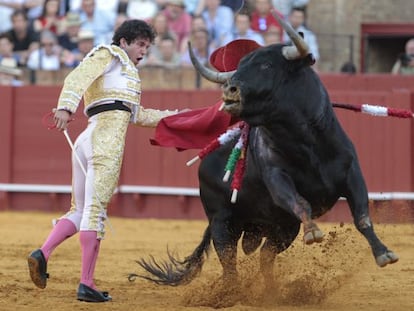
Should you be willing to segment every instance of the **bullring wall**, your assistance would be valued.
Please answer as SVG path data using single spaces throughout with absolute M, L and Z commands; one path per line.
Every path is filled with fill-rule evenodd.
M 41 120 L 54 107 L 60 90 L 59 86 L 26 86 L 20 88 L 0 87 L 2 111 L 0 118 L 0 140 L 2 145 L 0 155 L 0 205 L 0 210 L 30 210 L 62 212 L 68 208 L 70 200 L 69 191 L 71 181 L 70 148 L 61 132 L 46 129 Z M 131 126 L 128 133 L 124 162 L 119 185 L 119 191 L 114 197 L 109 207 L 109 214 L 128 217 L 201 219 L 205 218 L 197 193 L 197 163 L 189 168 L 184 164 L 197 154 L 197 150 L 179 151 L 152 146 L 148 143 L 154 130 Z M 413 120 L 387 117 L 375 117 L 337 108 L 337 116 L 354 143 L 358 153 L 362 169 L 370 192 L 412 192 L 414 188 L 413 147 Z M 364 103 L 413 110 L 414 98 L 413 94 L 414 78 L 400 77 L 385 75 L 321 75 L 322 80 L 327 87 L 333 102 L 356 104 Z M 204 107 L 215 103 L 220 97 L 220 90 L 187 90 L 183 91 L 165 90 L 149 90 L 143 92 L 142 103 L 145 107 L 163 109 Z M 401 221 L 414 220 L 414 215 L 411 201 L 394 201 L 371 202 L 372 214 L 380 221 Z M 331 220 L 350 221 L 350 215 L 343 201 L 322 219 Z M 73 141 L 86 123 L 86 119 L 79 110 L 70 126 L 70 135 Z M 13 185 L 33 187 L 25 190 L 11 189 Z M 34 185 L 44 185 L 47 190 L 37 191 Z M 148 191 L 148 187 L 155 187 L 160 193 Z

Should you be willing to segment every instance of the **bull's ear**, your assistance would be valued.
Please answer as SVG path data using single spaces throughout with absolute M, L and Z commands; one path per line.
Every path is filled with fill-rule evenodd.
M 311 53 L 309 53 L 306 57 L 288 62 L 288 71 L 293 72 L 305 67 L 309 67 L 315 64 L 315 59 Z
M 304 62 L 308 65 L 306 66 L 311 66 L 315 64 L 316 60 L 314 57 L 312 53 L 310 53 L 304 58 Z
M 307 56 L 299 60 L 299 62 L 297 63 L 299 67 L 309 67 L 315 64 L 316 61 L 312 53 L 309 53 Z

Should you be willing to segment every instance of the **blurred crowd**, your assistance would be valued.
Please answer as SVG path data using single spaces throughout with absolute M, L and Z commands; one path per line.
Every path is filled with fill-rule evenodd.
M 0 0 L 0 76 L 0 84 L 20 85 L 19 78 L 23 69 L 56 71 L 65 68 L 74 68 L 92 48 L 100 44 L 110 44 L 114 30 L 127 19 L 143 19 L 152 24 L 158 35 L 149 53 L 139 66 L 159 66 L 169 68 L 175 68 L 183 66 L 192 66 L 188 53 L 187 41 L 191 40 L 195 55 L 203 63 L 208 64 L 209 57 L 214 50 L 235 39 L 253 39 L 261 45 L 290 41 L 288 37 L 272 14 L 273 10 L 292 25 L 298 31 L 302 32 L 315 58 L 319 58 L 318 46 L 316 36 L 306 25 L 306 8 L 309 0 L 159 0 Z

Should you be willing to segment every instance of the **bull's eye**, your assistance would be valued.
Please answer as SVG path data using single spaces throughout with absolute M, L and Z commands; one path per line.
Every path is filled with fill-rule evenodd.
M 263 63 L 260 65 L 260 70 L 267 70 L 271 68 L 271 64 L 267 62 Z

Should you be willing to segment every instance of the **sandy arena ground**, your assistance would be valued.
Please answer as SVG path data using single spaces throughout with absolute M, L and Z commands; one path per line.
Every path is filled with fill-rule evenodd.
M 324 242 L 318 245 L 306 246 L 298 239 L 292 247 L 278 257 L 275 267 L 276 284 L 273 293 L 263 292 L 263 283 L 257 273 L 258 265 L 257 252 L 248 257 L 239 252 L 240 283 L 242 294 L 236 295 L 220 288 L 221 267 L 213 251 L 205 263 L 201 275 L 189 285 L 178 287 L 159 286 L 142 279 L 129 282 L 126 277 L 130 273 L 144 273 L 134 261 L 150 254 L 165 260 L 167 246 L 183 258 L 191 253 L 201 240 L 206 221 L 147 220 L 111 218 L 112 230 L 108 230 L 107 236 L 102 245 L 96 271 L 96 283 L 101 290 L 108 290 L 113 298 L 112 302 L 101 304 L 91 304 L 76 301 L 76 294 L 80 273 L 80 251 L 78 236 L 72 237 L 55 250 L 48 264 L 50 278 L 46 289 L 42 290 L 35 287 L 29 277 L 26 258 L 30 251 L 40 246 L 51 229 L 51 221 L 57 214 L 0 212 L 1 258 L 0 265 L 0 311 L 39 310 L 104 310 L 210 310 L 221 306 L 225 310 L 265 310 L 294 311 L 298 310 L 315 311 L 351 311 L 355 310 L 372 311 L 414 311 L 414 224 L 394 225 L 376 225 L 376 231 L 385 244 L 400 256 L 400 262 L 384 268 L 377 267 L 365 240 L 352 225 L 320 224 L 326 235 Z M 234 302 L 233 306 L 225 306 Z

